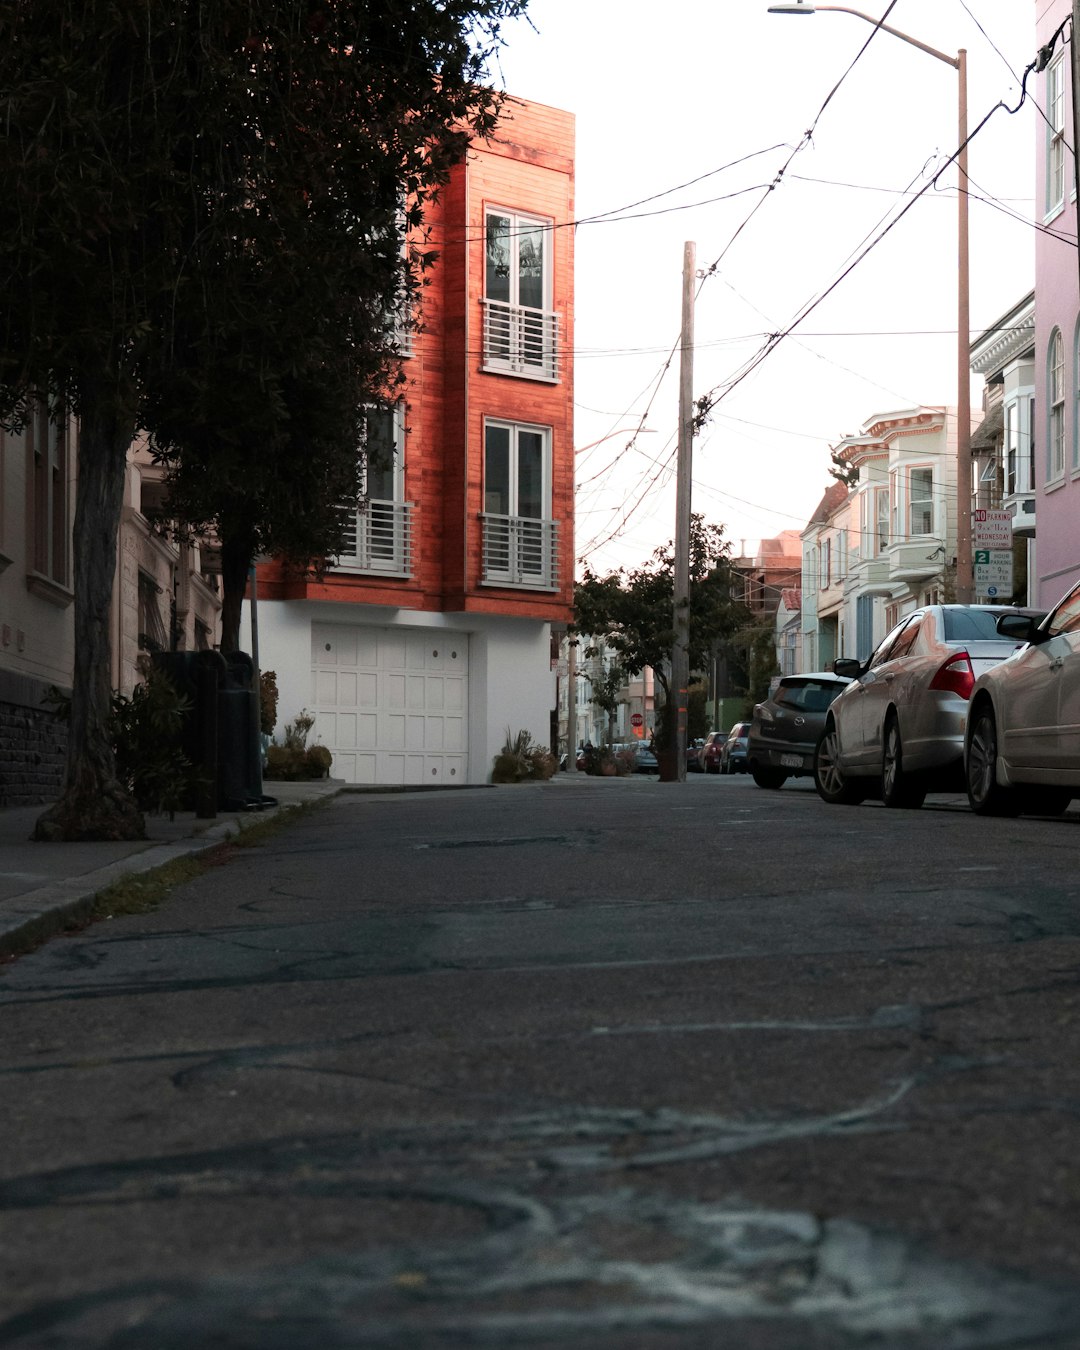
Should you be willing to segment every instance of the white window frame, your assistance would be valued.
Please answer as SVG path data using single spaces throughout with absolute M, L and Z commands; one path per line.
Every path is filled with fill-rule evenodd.
M 1051 335 L 1047 353 L 1047 482 L 1053 482 L 1063 478 L 1065 467 L 1065 366 L 1063 337 L 1060 328 L 1055 328 Z
M 1056 214 L 1064 207 L 1067 156 L 1065 138 L 1065 96 L 1064 51 L 1047 67 L 1045 88 L 1046 100 L 1045 142 L 1046 152 L 1045 212 L 1048 219 Z
M 557 563 L 557 536 L 553 515 L 553 431 L 552 426 L 487 416 L 483 423 L 483 527 L 485 536 L 483 578 L 485 583 L 530 586 L 551 589 L 556 585 Z M 541 515 L 523 516 L 521 510 L 521 484 L 519 478 L 519 441 L 522 434 L 539 435 L 541 450 Z M 488 464 L 490 433 L 498 428 L 508 432 L 506 474 L 508 511 L 496 510 L 489 499 Z M 496 561 L 506 556 L 504 567 Z
M 907 538 L 912 539 L 920 539 L 935 536 L 937 512 L 936 505 L 936 477 L 933 465 L 923 464 L 913 464 L 906 467 L 906 502 L 905 517 L 908 529 Z M 915 496 L 914 485 L 916 474 L 929 474 L 929 487 L 925 495 Z M 923 512 L 929 507 L 929 529 L 916 529 L 915 510 Z
M 887 548 L 891 539 L 889 530 L 890 524 L 890 498 L 888 488 L 875 488 L 875 512 L 873 542 L 874 557 L 880 556 Z
M 391 496 L 370 497 L 368 480 L 366 438 L 363 434 L 358 448 L 361 503 L 359 511 L 347 508 L 354 517 L 355 547 L 353 552 L 339 555 L 332 562 L 333 570 L 369 573 L 383 573 L 400 576 L 410 574 L 408 509 L 404 499 L 405 471 L 405 400 L 399 400 L 391 405 L 371 405 L 365 412 L 387 414 L 392 418 L 393 442 L 393 464 L 390 478 Z
M 485 370 L 554 382 L 559 379 L 559 346 L 558 319 L 554 312 L 554 221 L 550 218 L 494 203 L 485 204 L 482 259 L 484 319 L 483 362 Z M 520 240 L 539 231 L 542 250 L 540 305 L 526 304 L 522 299 L 520 289 Z M 493 220 L 498 217 L 508 220 L 509 257 L 507 261 L 508 295 L 492 296 L 489 287 L 489 244 Z

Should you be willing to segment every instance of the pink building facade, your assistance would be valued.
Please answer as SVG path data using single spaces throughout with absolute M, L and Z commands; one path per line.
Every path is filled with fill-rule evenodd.
M 1046 0 L 1036 6 L 1036 44 L 1048 50 L 1045 68 L 1037 75 L 1036 96 L 1043 115 L 1037 121 L 1035 222 L 1041 227 L 1035 234 L 1035 413 L 1031 430 L 1037 525 L 1033 552 L 1032 603 L 1049 608 L 1080 575 L 1080 257 L 1077 246 L 1076 162 L 1073 150 L 1072 84 L 1068 20 L 1072 12 L 1071 0 Z

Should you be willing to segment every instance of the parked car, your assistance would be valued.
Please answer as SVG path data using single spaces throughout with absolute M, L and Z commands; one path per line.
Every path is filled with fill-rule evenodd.
M 788 778 L 813 774 L 814 750 L 824 730 L 826 713 L 831 703 L 850 681 L 848 677 L 829 672 L 812 672 L 780 677 L 769 696 L 754 707 L 747 744 L 747 764 L 756 784 L 764 789 L 779 789 Z
M 728 731 L 712 731 L 706 738 L 699 754 L 699 761 L 704 772 L 718 774 L 720 770 L 721 752 L 728 735 Z
M 644 742 L 636 742 L 635 747 L 635 772 L 642 773 L 659 773 L 658 759 L 648 744 Z
M 733 726 L 721 748 L 719 773 L 726 774 L 747 771 L 747 744 L 750 727 L 750 722 L 739 722 Z
M 1002 614 L 997 621 L 998 632 L 1006 642 L 1025 644 L 1008 659 L 980 675 L 973 689 L 965 745 L 965 783 L 971 807 L 981 815 L 1012 816 L 1025 812 L 1048 815 L 1061 814 L 1074 796 L 1080 796 L 1080 586 L 1078 582 L 1042 621 L 1022 613 Z
M 627 743 L 613 743 L 610 747 L 610 754 L 623 765 L 623 772 L 626 772 L 628 764 L 632 764 L 632 773 L 659 773 L 658 759 L 646 741 L 635 741 Z
M 688 743 L 686 750 L 686 768 L 688 772 L 704 772 L 704 766 L 701 760 L 701 752 L 705 743 L 705 738 L 696 738 Z
M 834 661 L 834 671 L 853 680 L 831 704 L 814 760 L 815 785 L 820 796 L 829 803 L 854 803 L 879 790 L 886 807 L 921 807 L 932 779 L 937 790 L 962 789 L 965 731 L 970 697 L 978 677 L 1011 655 L 1018 642 L 997 630 L 999 615 L 1041 619 L 1042 613 L 998 606 L 932 605 L 914 611 L 894 627 L 865 662 L 841 658 Z

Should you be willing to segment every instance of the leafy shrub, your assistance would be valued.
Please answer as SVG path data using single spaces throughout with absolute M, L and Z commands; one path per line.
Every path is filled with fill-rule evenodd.
M 283 743 L 273 743 L 267 747 L 264 778 L 279 781 L 306 781 L 327 777 L 332 763 L 332 755 L 328 748 L 320 744 L 307 747 L 307 739 L 316 719 L 305 709 L 283 728 Z
M 166 674 L 145 660 L 139 666 L 144 682 L 136 686 L 130 698 L 114 690 L 111 699 L 111 730 L 117 778 L 134 799 L 140 810 L 153 814 L 172 814 L 187 807 L 198 791 L 200 775 L 182 749 L 184 719 L 191 707 L 190 701 L 179 693 Z M 70 719 L 70 699 L 53 688 L 46 700 L 64 722 Z
M 544 746 L 532 742 L 530 733 L 526 729 L 519 730 L 515 737 L 507 726 L 504 746 L 494 758 L 492 773 L 492 783 L 515 783 L 523 781 L 547 780 L 554 774 L 556 766 L 555 759 Z
M 263 735 L 272 737 L 277 721 L 277 710 L 279 695 L 276 678 L 276 673 L 272 671 L 262 671 L 260 675 L 260 729 Z

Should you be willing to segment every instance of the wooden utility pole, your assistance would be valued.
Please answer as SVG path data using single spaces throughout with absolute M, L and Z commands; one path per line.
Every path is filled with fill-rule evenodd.
M 674 726 L 675 781 L 686 782 L 687 715 L 689 675 L 689 646 L 690 532 L 693 418 L 693 358 L 694 290 L 696 278 L 696 247 L 693 242 L 684 243 L 677 479 L 674 574 L 674 641 L 671 663 L 670 697 L 674 700 L 675 719 Z

